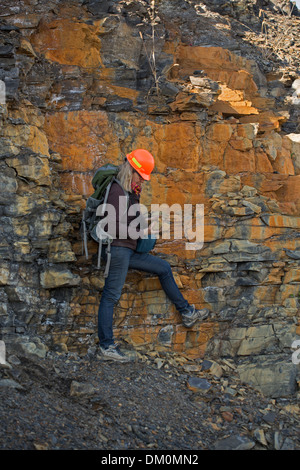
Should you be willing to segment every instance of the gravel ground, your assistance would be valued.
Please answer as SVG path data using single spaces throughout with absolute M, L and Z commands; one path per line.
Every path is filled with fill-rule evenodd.
M 13 355 L 7 359 L 9 365 L 0 367 L 0 450 L 78 450 L 82 449 L 105 450 L 175 450 L 188 451 L 216 449 L 281 449 L 300 450 L 299 411 L 295 400 L 274 400 L 264 397 L 250 387 L 242 384 L 230 368 L 223 367 L 221 378 L 203 370 L 203 364 L 165 353 L 145 352 L 131 353 L 134 361 L 124 364 L 105 361 L 95 352 L 81 358 L 73 354 L 60 354 L 49 352 L 44 360 L 34 356 Z

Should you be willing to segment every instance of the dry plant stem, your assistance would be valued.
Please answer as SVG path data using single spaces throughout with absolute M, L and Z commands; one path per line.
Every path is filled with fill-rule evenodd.
M 155 48 L 155 0 L 152 0 L 151 5 L 151 16 L 152 36 L 152 52 L 153 68 L 153 72 L 155 83 L 157 94 L 158 96 L 160 91 L 159 89 L 157 73 L 156 68 Z
M 282 14 L 284 18 L 284 22 L 281 27 L 282 29 L 279 33 L 278 40 L 274 43 L 272 43 L 268 35 L 268 31 L 266 23 L 264 18 L 262 22 L 261 33 L 264 38 L 265 38 L 264 55 L 266 59 L 269 59 L 273 53 L 278 51 L 282 42 L 287 35 L 290 30 L 291 30 L 291 26 L 288 26 L 287 19 L 291 18 L 294 6 L 294 3 L 289 9 L 288 13 L 284 13 L 284 11 L 280 8 Z M 265 12 L 261 8 L 259 12 L 259 17 L 263 17 Z M 269 48 L 269 52 L 265 51 Z
M 152 45 L 151 50 L 152 48 L 150 55 L 148 53 L 144 40 L 143 36 L 141 32 L 139 32 L 139 34 L 143 42 L 143 44 L 145 51 L 150 67 L 155 83 L 155 87 L 157 96 L 161 95 L 160 94 L 159 83 L 159 79 L 157 75 L 156 65 L 155 48 L 155 0 L 151 0 L 151 9 L 150 16 L 152 32 L 151 33 L 151 41 Z

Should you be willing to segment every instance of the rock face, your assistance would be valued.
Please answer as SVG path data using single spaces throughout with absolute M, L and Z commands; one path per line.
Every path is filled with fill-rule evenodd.
M 96 168 L 107 162 L 119 163 L 131 148 L 145 147 L 155 155 L 156 168 L 141 201 L 150 208 L 150 204 L 204 204 L 204 243 L 201 250 L 185 250 L 186 239 L 159 240 L 154 252 L 170 262 L 178 284 L 186 298 L 198 308 L 206 307 L 212 312 L 206 321 L 189 329 L 183 328 L 178 314 L 161 289 L 158 279 L 135 272 L 129 273 L 116 313 L 115 334 L 137 347 L 155 343 L 158 349 L 170 349 L 194 359 L 228 357 L 235 361 L 241 377 L 268 395 L 285 396 L 297 393 L 297 365 L 292 363 L 292 342 L 299 336 L 300 250 L 300 217 L 299 62 L 299 16 L 276 11 L 273 2 L 185 2 L 164 0 L 159 2 L 134 1 L 112 2 L 77 1 L 21 2 L 15 8 L 7 0 L 0 0 L 0 78 L 5 85 L 5 100 L 0 105 L 0 210 L 1 222 L 0 321 L 2 338 L 25 334 L 39 335 L 49 347 L 84 353 L 96 339 L 97 311 L 104 280 L 103 273 L 95 269 L 96 244 L 90 242 L 89 249 L 92 255 L 88 261 L 83 257 L 79 230 L 82 208 L 92 191 L 91 180 Z M 278 42 L 272 49 L 269 43 L 276 21 Z M 263 33 L 267 24 L 269 35 Z

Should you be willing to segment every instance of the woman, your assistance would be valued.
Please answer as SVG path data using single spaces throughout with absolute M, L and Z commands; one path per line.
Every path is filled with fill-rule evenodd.
M 126 277 L 129 268 L 140 270 L 155 274 L 159 277 L 163 289 L 168 297 L 174 304 L 182 317 L 183 323 L 186 327 L 190 327 L 199 319 L 205 319 L 209 313 L 207 309 L 197 310 L 194 306 L 190 306 L 187 300 L 182 295 L 175 282 L 169 263 L 155 256 L 145 253 L 136 253 L 137 240 L 130 233 L 129 229 L 124 237 L 124 224 L 128 228 L 130 224 L 139 214 L 128 216 L 129 209 L 134 203 L 138 205 L 143 182 L 150 180 L 150 175 L 154 167 L 154 158 L 147 150 L 139 149 L 131 152 L 120 167 L 118 172 L 117 181 L 112 184 L 108 197 L 107 204 L 114 206 L 116 219 L 116 231 L 114 240 L 111 245 L 111 256 L 109 272 L 105 282 L 98 313 L 98 333 L 101 352 L 104 358 L 125 362 L 129 360 L 114 342 L 113 335 L 113 314 L 114 306 L 118 303 Z M 121 212 L 119 211 L 121 196 L 124 200 L 124 190 L 129 196 L 125 221 L 120 219 Z M 120 227 L 122 231 L 122 236 L 120 236 Z

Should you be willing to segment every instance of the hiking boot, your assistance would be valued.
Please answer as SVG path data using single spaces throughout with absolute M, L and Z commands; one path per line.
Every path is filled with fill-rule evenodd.
M 188 328 L 192 327 L 196 322 L 198 320 L 204 320 L 208 317 L 209 311 L 209 310 L 205 308 L 200 310 L 197 310 L 193 304 L 190 308 L 185 311 L 182 315 L 182 321 L 184 326 Z
M 112 360 L 120 362 L 129 362 L 130 358 L 123 353 L 119 348 L 117 345 L 113 344 L 105 348 L 100 346 L 100 349 L 103 359 L 108 360 Z

